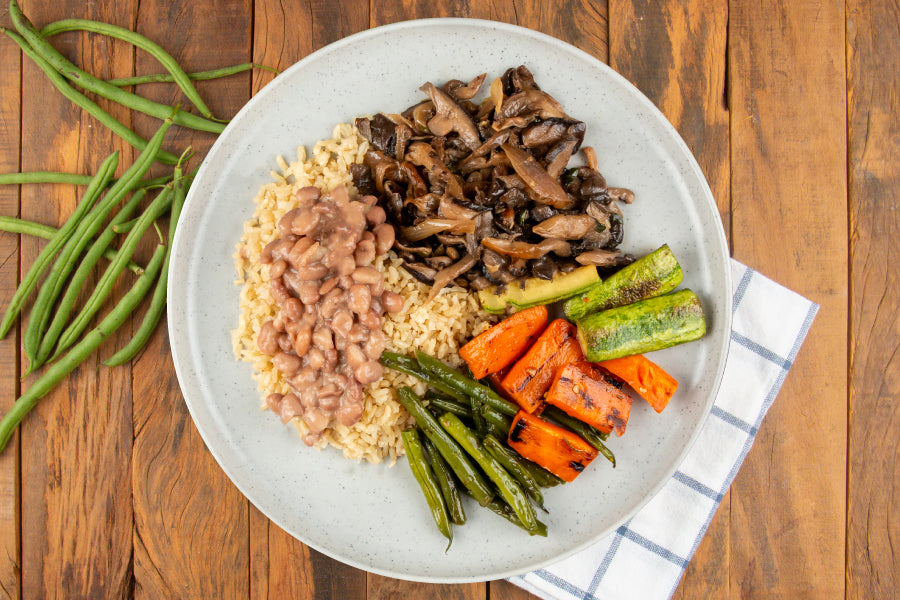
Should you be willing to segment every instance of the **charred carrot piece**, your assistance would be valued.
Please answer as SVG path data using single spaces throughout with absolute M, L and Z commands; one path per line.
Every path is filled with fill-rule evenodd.
M 539 465 L 567 482 L 573 481 L 598 454 L 597 450 L 576 434 L 521 410 L 514 419 L 508 438 L 508 445 L 523 457 Z
M 481 379 L 491 374 L 496 373 L 512 364 L 530 347 L 547 325 L 547 308 L 542 305 L 523 310 L 501 321 L 468 342 L 459 351 L 460 356 L 465 360 L 476 379 Z
M 662 412 L 677 389 L 678 381 L 658 365 L 648 359 L 643 354 L 639 354 L 596 363 L 623 380 L 639 395 L 646 400 L 657 413 Z
M 530 348 L 513 366 L 500 384 L 506 396 L 516 401 L 525 412 L 533 413 L 542 405 L 544 395 L 550 387 L 556 374 L 563 366 L 583 359 L 581 348 L 575 336 L 575 327 L 563 319 L 558 319 L 551 322 Z
M 630 413 L 632 398 L 622 390 L 623 382 L 607 371 L 583 360 L 565 366 L 559 372 L 546 396 L 546 403 L 555 406 L 569 415 L 594 427 L 604 433 L 615 432 L 619 437 L 624 433 Z

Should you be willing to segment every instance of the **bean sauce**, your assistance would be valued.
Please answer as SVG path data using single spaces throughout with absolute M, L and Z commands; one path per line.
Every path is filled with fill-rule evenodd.
M 377 256 L 386 253 L 394 241 L 393 227 L 385 222 L 385 214 L 372 197 L 352 199 L 342 185 L 325 195 L 316 187 L 301 188 L 296 194 L 297 206 L 285 214 L 277 223 L 278 237 L 264 247 L 260 261 L 269 266 L 271 292 L 281 311 L 277 317 L 263 324 L 257 338 L 258 347 L 284 375 L 294 392 L 285 395 L 271 394 L 266 404 L 286 422 L 295 415 L 301 417 L 309 429 L 303 441 L 311 446 L 320 440 L 324 430 L 334 422 L 347 426 L 355 424 L 363 414 L 363 386 L 379 380 L 384 372 L 379 360 L 386 341 L 381 328 L 384 313 L 402 311 L 403 297 L 385 288 L 383 274 L 372 265 Z

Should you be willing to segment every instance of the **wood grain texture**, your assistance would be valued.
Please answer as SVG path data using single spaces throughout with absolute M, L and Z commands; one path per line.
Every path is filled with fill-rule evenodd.
M 702 0 L 691 2 L 632 2 L 612 0 L 610 4 L 610 65 L 634 84 L 651 99 L 681 134 L 703 170 L 717 204 L 725 229 L 726 237 L 730 238 L 730 146 L 729 113 L 726 101 L 726 66 L 728 1 L 710 2 Z M 691 562 L 675 597 L 687 598 L 718 598 L 727 596 L 729 555 L 728 551 L 730 502 L 726 494 L 704 540 L 697 550 L 697 559 Z
M 365 599 L 367 573 L 332 559 L 310 548 L 291 536 L 253 509 L 250 520 L 251 576 L 251 597 L 255 600 L 289 598 L 328 598 Z M 325 1 L 316 1 L 294 6 L 268 0 L 256 0 L 253 36 L 253 62 L 283 70 L 314 51 L 332 42 L 367 28 L 369 21 L 369 3 L 363 0 L 338 3 Z M 271 73 L 260 71 L 253 76 L 253 93 L 258 92 L 271 78 Z M 297 140 L 298 145 L 303 144 L 310 148 L 316 140 Z
M 172 365 L 165 322 L 133 365 L 134 391 L 134 451 L 133 494 L 135 525 L 133 533 L 135 598 L 246 598 L 249 590 L 248 502 L 229 480 L 207 450 L 188 413 Z M 249 2 L 212 3 L 208 2 L 180 3 L 143 0 L 134 26 L 169 51 L 186 70 L 202 70 L 249 61 L 252 8 Z M 249 99 L 249 74 L 204 83 L 197 87 L 216 117 L 229 118 Z M 175 127 L 168 138 L 169 147 L 179 155 L 189 144 L 198 153 L 191 165 L 197 165 L 215 139 L 213 135 Z M 144 86 L 139 93 L 172 106 L 183 99 L 180 90 L 171 85 Z M 146 54 L 137 53 L 136 73 L 159 73 L 160 66 Z M 158 121 L 140 116 L 135 125 L 143 135 L 150 135 L 159 125 Z
M 396 1 L 372 2 L 369 23 L 373 27 L 401 21 L 423 18 L 450 17 L 489 18 L 490 13 L 485 3 L 458 0 L 447 2 L 437 2 L 400 0 Z M 389 598 L 450 598 L 454 600 L 482 600 L 488 597 L 488 585 L 484 583 L 446 585 L 430 585 L 393 579 L 373 574 L 367 574 L 367 599 L 385 600 Z
M 841 3 L 775 2 L 768 5 L 743 0 L 731 2 L 729 30 L 732 153 L 732 208 L 734 257 L 822 305 L 813 327 L 778 396 L 761 427 L 756 442 L 731 489 L 730 595 L 763 598 L 835 598 L 844 595 L 845 512 L 847 403 L 847 265 L 846 86 L 844 46 L 844 9 Z
M 900 111 L 900 38 L 897 34 L 900 21 L 896 3 L 877 0 L 870 2 L 851 1 L 847 6 L 847 45 L 849 141 L 850 259 L 850 404 L 847 567 L 847 599 L 895 597 L 900 586 L 900 525 L 895 518 L 900 500 L 900 410 L 896 399 L 900 396 L 900 351 L 900 299 L 897 292 L 900 287 L 897 265 L 900 260 L 900 212 L 897 207 L 900 196 L 900 124 L 896 118 Z
M 19 442 L 17 434 L 9 443 L 7 449 L 0 456 L 0 598 L 13 599 L 20 597 L 19 490 Z M 21 54 L 17 46 L 4 36 L 0 41 L 0 140 L 0 172 L 15 172 L 19 170 L 21 109 L 20 98 Z M 17 359 L 18 328 L 14 327 L 4 340 L 0 340 L 0 411 L 5 413 L 12 405 L 19 393 Z M 18 283 L 19 236 L 0 232 L 0 311 L 4 313 Z M 17 186 L 0 186 L 0 215 L 15 215 L 19 214 L 19 190 Z M 10 26 L 8 16 L 3 16 L 0 21 L 3 26 Z
M 129 492 L 131 467 L 131 396 L 129 368 L 101 368 L 96 352 L 39 403 L 22 425 L 22 595 L 27 598 L 119 598 L 129 593 L 131 582 L 131 548 L 132 510 Z M 128 162 L 131 149 L 61 96 L 29 59 L 23 64 L 22 115 L 23 138 L 21 167 L 25 170 L 48 169 L 82 173 L 93 172 L 114 148 L 123 151 L 123 162 Z M 125 43 L 98 38 L 68 37 L 53 43 L 78 64 L 87 64 L 96 75 L 109 76 L 114 72 L 132 71 L 132 51 Z M 70 213 L 81 190 L 70 186 L 28 186 L 22 190 L 22 217 L 56 226 Z M 136 6 L 126 1 L 107 6 L 87 6 L 75 1 L 41 5 L 23 2 L 23 9 L 37 26 L 74 14 L 128 26 Z M 33 240 L 21 240 L 21 268 L 24 273 L 39 247 Z M 107 105 L 111 114 L 128 123 L 128 112 Z M 36 377 L 31 375 L 22 385 L 23 391 Z

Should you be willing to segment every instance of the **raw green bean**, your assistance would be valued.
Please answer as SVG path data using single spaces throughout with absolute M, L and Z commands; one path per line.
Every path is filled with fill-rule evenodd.
M 190 80 L 211 80 L 229 76 L 245 72 L 254 68 L 270 71 L 279 74 L 277 70 L 264 65 L 252 63 L 243 63 L 243 64 L 206 71 L 191 73 L 186 74 Z M 107 80 L 107 83 L 120 87 L 131 86 L 150 83 L 170 83 L 175 81 L 170 73 L 144 75 L 113 79 Z
M 170 214 L 170 220 L 168 238 L 168 247 L 160 275 L 149 306 L 140 325 L 133 335 L 130 341 L 120 350 L 103 363 L 107 366 L 116 366 L 132 360 L 146 344 L 153 333 L 166 310 L 166 301 L 168 273 L 172 250 L 172 244 L 185 199 L 188 184 L 185 178 L 180 177 L 180 167 L 176 165 L 174 184 L 174 196 Z
M 104 160 L 73 213 L 39 254 L 16 290 L 0 323 L 0 338 L 5 337 L 42 274 L 53 261 L 55 255 L 68 245 L 69 241 L 77 231 L 82 221 L 91 209 L 108 181 L 112 176 L 118 163 L 119 154 L 115 151 Z
M 129 233 L 138 222 L 139 218 L 134 218 L 130 220 L 120 224 L 116 225 L 113 229 L 116 234 L 125 234 Z
M 58 382 L 80 364 L 105 340 L 117 330 L 128 317 L 154 283 L 161 267 L 165 252 L 165 247 L 159 244 L 144 273 L 137 279 L 132 287 L 98 325 L 81 339 L 77 345 L 58 361 L 50 366 L 15 402 L 11 408 L 0 421 L 0 452 L 4 449 L 21 421 L 43 396 L 47 394 Z
M 42 337 L 49 322 L 51 310 L 76 262 L 91 239 L 97 234 L 110 211 L 144 175 L 150 167 L 162 143 L 166 133 L 172 124 L 172 119 L 167 118 L 151 139 L 146 148 L 118 180 L 109 189 L 86 218 L 79 222 L 74 232 L 61 251 L 48 276 L 42 285 L 31 311 L 23 339 L 26 356 L 33 362 L 36 357 Z M 30 373 L 37 366 L 28 368 Z
M 511 416 L 515 416 L 519 410 L 517 405 L 503 398 L 491 389 L 474 380 L 465 377 L 442 362 L 420 351 L 416 351 L 416 359 L 423 370 L 430 373 L 440 379 L 447 386 L 466 396 L 472 396 L 501 413 Z
M 42 171 L 0 174 L 0 185 L 11 185 L 34 184 L 57 183 L 77 185 L 89 185 L 94 176 L 58 172 Z M 169 175 L 138 181 L 134 187 L 138 188 L 165 185 L 170 179 Z M 108 184 L 113 184 L 118 180 L 110 179 Z
M 131 109 L 162 119 L 173 119 L 177 125 L 218 134 L 224 130 L 225 125 L 178 109 L 172 115 L 172 107 L 161 104 L 120 89 L 97 78 L 74 65 L 45 40 L 23 13 L 16 0 L 10 0 L 9 13 L 16 28 L 32 47 L 38 53 L 59 72 L 78 86 Z
M 108 36 L 122 40 L 146 51 L 152 56 L 170 73 L 177 84 L 202 115 L 208 118 L 213 118 L 211 111 L 204 102 L 188 76 L 173 57 L 160 46 L 139 33 L 115 25 L 84 19 L 65 19 L 48 24 L 40 30 L 40 34 L 45 38 L 64 32 L 81 30 Z
M 466 523 L 466 518 L 457 482 L 449 466 L 427 437 L 422 441 L 430 459 L 432 469 L 442 494 L 451 522 L 456 525 L 462 525 Z
M 440 425 L 437 420 L 424 406 L 421 400 L 411 388 L 404 386 L 398 390 L 398 398 L 400 402 L 413 417 L 418 426 L 438 450 L 441 455 L 447 462 L 459 480 L 472 494 L 476 501 L 483 505 L 491 501 L 494 496 L 494 492 L 482 473 L 477 469 L 460 446 Z
M 137 209 L 147 190 L 139 190 L 132 197 L 117 213 L 104 230 L 93 242 L 79 262 L 74 273 L 65 285 L 65 290 L 57 304 L 56 309 L 45 332 L 42 337 L 33 361 L 34 367 L 29 369 L 30 372 L 45 363 L 50 353 L 68 322 L 71 311 L 76 302 L 77 298 L 83 291 L 101 253 L 107 249 L 115 236 L 114 227 L 121 221 L 129 218 L 132 213 Z M 60 353 L 65 348 L 60 347 L 56 354 Z
M 539 535 L 545 537 L 547 536 L 547 526 L 539 520 L 537 522 L 537 530 L 533 532 L 528 530 L 523 524 L 511 507 L 500 499 L 496 499 L 484 506 L 496 514 L 504 518 L 513 524 L 527 531 L 532 535 Z M 464 488 L 462 493 L 469 493 Z
M 519 483 L 530 497 L 535 501 L 537 505 L 543 508 L 543 496 L 539 485 L 530 472 L 515 460 L 512 455 L 514 451 L 510 449 L 492 436 L 489 435 L 484 438 L 483 443 L 485 450 L 507 470 Z
M 0 231 L 34 236 L 50 240 L 59 230 L 53 227 L 13 217 L 0 216 Z M 143 273 L 143 267 L 132 261 L 127 262 L 127 268 L 139 275 Z M 117 254 L 115 250 L 110 248 L 103 252 L 103 257 L 110 261 L 114 260 Z
M 469 403 L 467 396 L 444 384 L 442 380 L 421 368 L 415 358 L 391 352 L 386 351 L 382 353 L 381 362 L 386 367 L 409 374 L 421 380 L 457 401 L 467 406 Z
M 91 294 L 84 304 L 81 310 L 59 337 L 56 354 L 72 345 L 86 328 L 95 314 L 99 311 L 124 268 L 126 262 L 134 253 L 145 231 L 170 208 L 172 200 L 172 189 L 166 186 L 156 197 L 138 219 L 138 222 L 119 247 L 119 255 L 116 260 L 109 264 L 95 286 Z M 40 359 L 49 354 L 53 347 L 51 339 L 46 348 L 42 340 L 38 355 Z M 50 339 L 48 334 L 44 340 Z
M 452 528 L 442 494 L 431 468 L 425 460 L 422 444 L 416 428 L 401 431 L 401 436 L 410 468 L 424 495 L 434 521 L 442 535 L 448 539 L 447 551 L 452 543 Z
M 485 452 L 478 437 L 455 416 L 451 413 L 445 413 L 439 419 L 440 424 L 466 451 L 477 463 L 497 487 L 502 497 L 513 509 L 528 531 L 536 533 L 538 528 L 536 515 L 534 509 L 522 488 L 498 461 Z
M 8 173 L 0 174 L 0 185 L 11 185 L 53 183 L 57 183 L 79 185 L 88 185 L 94 176 L 88 175 L 83 175 L 57 172 L 39 171 L 16 173 Z
M 615 469 L 616 461 L 614 454 L 604 443 L 603 434 L 592 426 L 576 418 L 569 415 L 555 406 L 548 405 L 542 415 L 555 421 L 559 424 L 577 434 L 609 460 Z
M 126 142 L 139 150 L 143 150 L 146 146 L 146 141 L 120 122 L 94 102 L 81 93 L 69 84 L 66 79 L 37 52 L 19 35 L 3 28 L 4 33 L 18 44 L 26 55 L 44 72 L 56 88 L 69 100 L 90 114 Z M 174 164 L 177 158 L 169 152 L 161 151 L 157 160 L 166 164 Z

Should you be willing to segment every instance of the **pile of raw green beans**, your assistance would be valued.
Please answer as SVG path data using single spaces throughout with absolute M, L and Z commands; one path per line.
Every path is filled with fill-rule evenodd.
M 226 123 L 214 117 L 191 81 L 223 77 L 257 67 L 251 63 L 188 75 L 163 48 L 136 32 L 105 23 L 79 19 L 61 20 L 38 30 L 23 13 L 16 0 L 10 0 L 9 13 L 16 31 L 0 28 L 40 68 L 63 95 L 141 152 L 117 180 L 113 176 L 119 163 L 119 152 L 110 153 L 92 176 L 42 171 L 0 175 L 0 184 L 65 183 L 86 186 L 73 213 L 59 229 L 9 216 L 0 216 L 0 231 L 37 236 L 48 241 L 23 277 L 0 320 L 0 338 L 7 336 L 21 317 L 27 314 L 22 333 L 22 346 L 28 362 L 27 374 L 45 368 L 0 421 L 0 452 L 6 446 L 22 419 L 51 389 L 95 351 L 150 296 L 143 319 L 128 343 L 103 362 L 108 366 L 121 365 L 133 359 L 147 343 L 165 312 L 167 278 L 173 237 L 193 173 L 185 173 L 185 164 L 192 154 L 189 147 L 180 157 L 161 148 L 168 129 L 174 125 L 220 134 Z M 60 33 L 76 30 L 121 39 L 151 54 L 168 73 L 105 81 L 75 66 L 49 43 L 48 38 Z M 146 141 L 86 96 L 85 91 L 162 120 L 160 128 Z M 200 115 L 155 102 L 122 88 L 152 82 L 175 82 Z M 136 263 L 133 256 L 145 235 L 152 227 L 159 240 L 146 267 Z M 136 274 L 129 290 L 111 307 L 109 297 L 125 268 Z M 172 172 L 159 178 L 144 178 L 155 161 L 172 166 Z M 157 222 L 168 216 L 169 225 L 166 236 Z M 97 276 L 93 289 L 87 290 L 95 272 Z M 101 257 L 108 261 L 104 268 L 98 267 Z M 87 291 L 87 300 L 79 300 Z
M 439 531 L 452 543 L 452 526 L 465 524 L 466 519 L 461 498 L 462 493 L 533 535 L 547 536 L 547 526 L 537 518 L 536 508 L 544 510 L 542 489 L 564 483 L 561 479 L 534 463 L 525 459 L 505 443 L 518 406 L 497 394 L 491 387 L 464 375 L 431 356 L 419 351 L 412 357 L 385 351 L 380 359 L 384 366 L 414 376 L 429 385 L 423 398 L 407 387 L 401 388 L 398 394 L 399 401 L 414 418 L 416 426 L 403 432 L 402 439 L 410 467 L 424 495 Z M 579 434 L 615 465 L 615 457 L 603 443 L 606 435 L 558 410 L 541 415 Z

